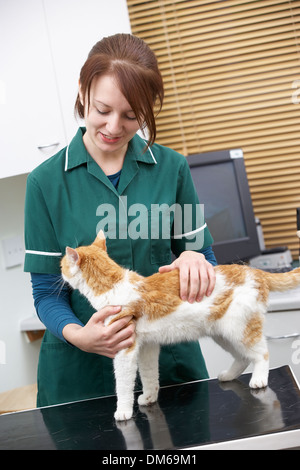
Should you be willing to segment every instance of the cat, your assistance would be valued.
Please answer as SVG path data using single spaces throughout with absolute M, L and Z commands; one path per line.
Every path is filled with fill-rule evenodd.
M 114 359 L 114 369 L 116 381 L 117 408 L 114 416 L 117 421 L 129 420 L 133 413 L 135 379 L 138 368 L 144 390 L 137 400 L 140 405 L 149 405 L 158 399 L 159 381 L 158 361 L 160 345 L 198 340 L 201 336 L 208 336 L 232 354 L 235 360 L 229 370 L 221 372 L 218 378 L 222 381 L 230 381 L 238 377 L 251 362 L 254 366 L 249 386 L 253 388 L 264 388 L 268 385 L 269 355 L 266 340 L 263 334 L 264 313 L 266 312 L 269 291 L 284 291 L 295 287 L 300 284 L 300 267 L 288 273 L 272 274 L 243 265 L 220 265 L 215 267 L 216 277 L 215 287 L 211 296 L 203 298 L 202 302 L 190 303 L 180 299 L 179 273 L 178 269 L 165 273 L 156 273 L 148 277 L 144 277 L 133 271 L 123 268 L 111 259 L 107 253 L 105 236 L 101 230 L 91 245 L 74 249 L 67 247 L 66 253 L 61 262 L 62 277 L 72 288 L 78 289 L 97 311 L 107 305 L 121 305 L 123 311 L 105 320 L 107 325 L 123 316 L 132 315 L 136 325 L 136 338 L 133 346 L 117 353 Z

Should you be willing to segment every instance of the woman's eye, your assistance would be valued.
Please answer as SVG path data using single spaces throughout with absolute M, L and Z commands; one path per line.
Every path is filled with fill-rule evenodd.
M 130 121 L 135 121 L 136 119 L 137 118 L 133 115 L 127 115 L 127 114 L 123 116 L 124 118 L 129 120 Z M 109 111 L 103 111 L 97 108 L 96 107 L 97 112 L 101 115 L 108 115 L 109 113 Z

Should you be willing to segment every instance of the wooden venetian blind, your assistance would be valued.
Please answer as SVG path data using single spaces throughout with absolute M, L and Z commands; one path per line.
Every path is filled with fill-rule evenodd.
M 163 0 L 143 1 L 127 0 L 132 32 L 145 40 L 156 53 L 164 79 L 166 96 L 163 109 L 157 119 L 158 134 L 157 142 L 171 147 L 185 155 L 202 152 L 239 148 L 243 149 L 255 214 L 261 221 L 267 247 L 287 245 L 295 258 L 299 255 L 296 234 L 296 209 L 300 204 L 300 1 L 253 0 L 197 1 Z

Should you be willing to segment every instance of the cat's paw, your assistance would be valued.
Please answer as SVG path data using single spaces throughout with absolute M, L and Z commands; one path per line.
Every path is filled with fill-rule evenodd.
M 128 420 L 132 418 L 133 412 L 132 408 L 117 408 L 116 412 L 114 413 L 114 417 L 116 421 L 124 421 Z
M 236 377 L 231 374 L 230 374 L 228 370 L 224 370 L 226 371 L 222 371 L 218 376 L 218 380 L 222 382 L 225 382 L 234 380 Z
M 151 404 L 157 401 L 158 395 L 158 390 L 157 390 L 150 392 L 141 394 L 138 398 L 138 404 L 142 406 L 146 406 Z
M 252 377 L 249 384 L 249 387 L 253 389 L 259 389 L 267 387 L 268 383 L 268 378 L 266 377 L 260 376 L 262 377 Z

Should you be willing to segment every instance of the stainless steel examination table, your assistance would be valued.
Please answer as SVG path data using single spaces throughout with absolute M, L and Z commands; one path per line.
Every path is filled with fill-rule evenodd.
M 288 365 L 270 371 L 269 385 L 266 389 L 255 391 L 251 390 L 248 385 L 250 374 L 242 375 L 239 380 L 221 384 L 216 378 L 160 388 L 159 401 L 150 407 L 139 407 L 136 402 L 134 418 L 126 422 L 116 423 L 113 417 L 116 404 L 116 397 L 112 396 L 8 414 L 0 416 L 0 449 L 95 449 L 113 452 L 119 450 L 187 449 L 191 451 L 198 449 L 265 449 L 300 448 L 300 389 Z

